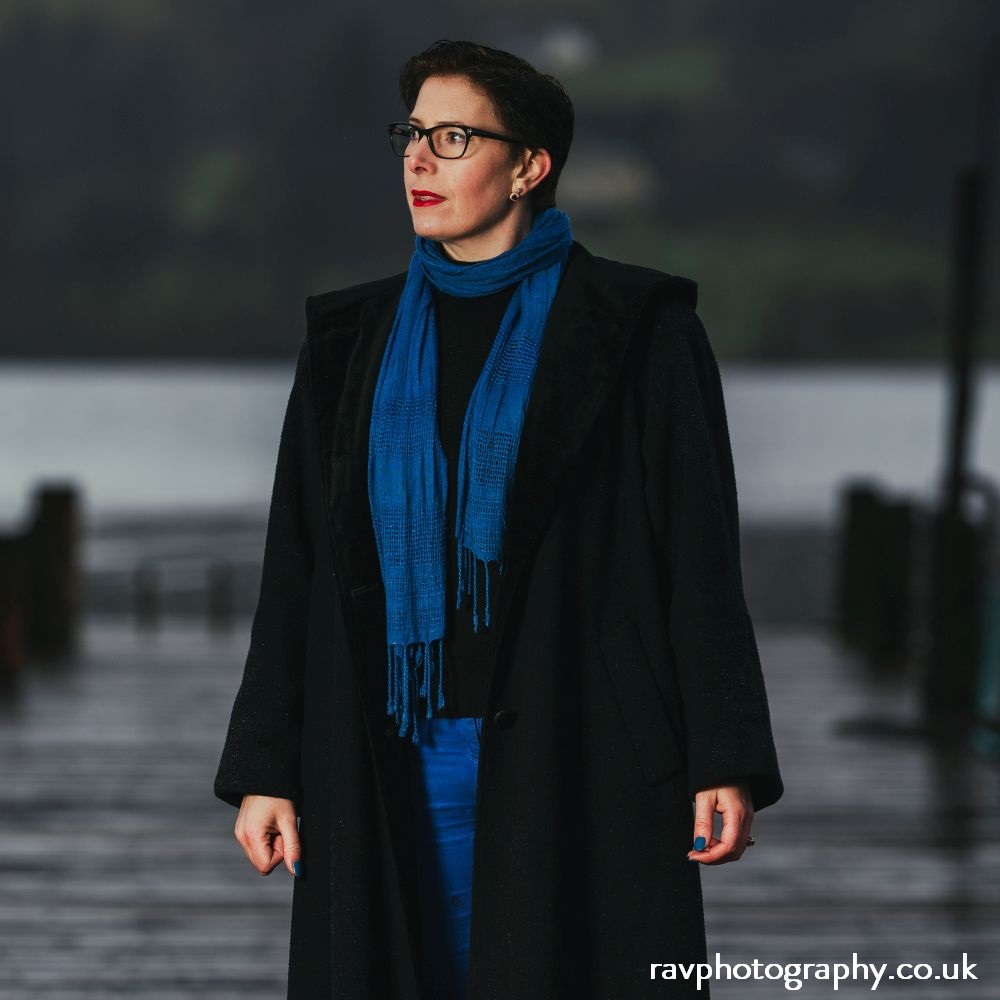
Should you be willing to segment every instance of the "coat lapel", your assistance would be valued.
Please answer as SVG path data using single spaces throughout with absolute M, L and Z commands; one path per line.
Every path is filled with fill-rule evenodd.
M 581 259 L 581 250 L 574 255 L 550 312 L 533 381 L 508 502 L 505 560 L 513 580 L 551 513 L 569 473 L 619 371 L 624 352 L 623 330 L 617 320 L 608 320 L 596 313 L 586 290 L 587 274 L 586 259 Z
M 368 430 L 379 369 L 405 279 L 405 274 L 361 288 L 310 298 L 307 333 L 311 363 L 327 513 L 340 598 L 369 726 L 381 722 L 379 703 L 385 699 L 385 674 L 371 667 L 385 662 L 384 594 L 368 498 Z
M 369 420 L 381 361 L 402 290 L 404 275 L 373 284 L 360 302 L 336 292 L 310 299 L 310 351 L 321 440 L 330 529 L 340 588 L 360 682 L 373 723 L 384 723 L 385 673 L 371 667 L 385 663 L 384 593 L 369 505 L 367 472 Z M 514 580 L 552 511 L 624 361 L 634 314 L 652 286 L 666 277 L 655 271 L 624 309 L 591 285 L 592 256 L 576 243 L 549 316 L 532 385 L 508 503 L 504 574 Z M 510 599 L 498 608 L 493 627 L 501 629 Z

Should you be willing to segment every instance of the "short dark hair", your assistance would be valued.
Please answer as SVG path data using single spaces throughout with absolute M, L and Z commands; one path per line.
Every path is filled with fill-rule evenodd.
M 555 192 L 560 174 L 568 156 L 573 134 L 574 110 L 569 96 L 556 78 L 539 72 L 525 60 L 510 53 L 471 42 L 442 39 L 407 61 L 400 72 L 400 96 L 408 110 L 413 111 L 422 84 L 431 76 L 463 76 L 489 98 L 502 127 L 529 149 L 546 148 L 552 159 L 551 171 L 532 193 L 534 211 L 555 205 Z

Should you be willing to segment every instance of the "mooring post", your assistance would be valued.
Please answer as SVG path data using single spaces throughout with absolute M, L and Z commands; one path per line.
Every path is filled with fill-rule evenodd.
M 80 603 L 80 581 L 77 554 L 79 534 L 79 504 L 77 487 L 71 483 L 46 482 L 36 487 L 34 498 L 34 515 L 26 534 L 26 598 L 24 608 L 25 642 L 28 654 L 42 659 L 65 656 L 75 650 L 77 636 L 77 622 Z
M 16 689 L 20 681 L 22 668 L 25 660 L 23 594 L 25 590 L 25 545 L 22 537 L 13 535 L 0 538 L 0 692 L 9 692 Z

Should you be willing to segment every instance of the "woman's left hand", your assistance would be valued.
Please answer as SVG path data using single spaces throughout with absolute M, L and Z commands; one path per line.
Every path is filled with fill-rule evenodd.
M 739 860 L 747 846 L 754 814 L 749 788 L 745 785 L 734 785 L 702 790 L 695 794 L 695 817 L 694 832 L 695 842 L 699 837 L 704 838 L 704 849 L 689 851 L 687 857 L 691 860 L 708 865 L 716 865 Z M 713 819 L 716 812 L 722 814 L 723 822 L 720 839 L 713 836 Z

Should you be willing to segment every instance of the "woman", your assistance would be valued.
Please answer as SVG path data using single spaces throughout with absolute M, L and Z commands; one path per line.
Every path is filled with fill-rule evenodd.
M 755 638 L 742 591 L 735 485 L 719 371 L 695 307 L 694 281 L 594 257 L 572 239 L 568 218 L 554 207 L 556 186 L 572 137 L 573 108 L 559 84 L 510 54 L 463 42 L 441 42 L 408 61 L 400 77 L 409 120 L 389 127 L 418 241 L 407 273 L 307 299 L 307 326 L 281 437 L 258 602 L 247 661 L 215 784 L 216 795 L 240 809 L 235 832 L 252 863 L 264 875 L 284 861 L 294 878 L 289 998 L 586 998 L 707 995 L 690 981 L 650 981 L 649 964 L 706 960 L 699 867 L 737 860 L 750 843 L 751 817 L 782 794 Z

